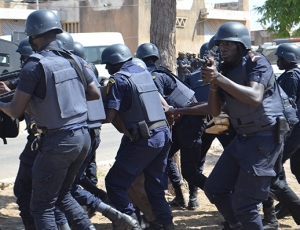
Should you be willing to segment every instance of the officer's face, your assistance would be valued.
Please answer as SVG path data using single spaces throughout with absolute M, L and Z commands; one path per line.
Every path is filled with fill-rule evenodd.
M 288 62 L 282 57 L 278 56 L 277 63 L 277 65 L 280 70 L 284 70 L 288 67 L 289 63 L 290 62 Z
M 238 48 L 236 44 L 236 43 L 229 41 L 220 41 L 219 44 L 219 49 L 220 55 L 222 59 L 225 62 L 229 62 L 229 63 L 233 61 L 239 53 Z
M 107 69 L 110 75 L 111 75 L 115 74 L 118 70 L 114 67 L 115 66 L 110 63 L 107 63 L 105 68 Z
M 31 46 L 33 51 L 38 51 L 38 47 L 37 40 L 36 41 L 37 37 L 35 36 L 29 36 L 29 43 Z

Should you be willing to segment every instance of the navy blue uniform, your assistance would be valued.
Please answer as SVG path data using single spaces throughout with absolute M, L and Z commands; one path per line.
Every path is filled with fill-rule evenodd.
M 86 117 L 86 104 L 85 99 L 80 97 L 84 92 L 83 85 L 74 78 L 70 79 L 76 74 L 75 70 L 70 68 L 70 63 L 51 51 L 44 51 L 45 58 L 41 59 L 30 57 L 20 73 L 20 80 L 17 89 L 32 96 L 30 103 L 31 110 L 30 114 L 38 126 L 45 123 L 48 124 L 39 143 L 39 151 L 32 169 L 32 197 L 30 207 L 31 212 L 34 217 L 36 225 L 38 229 L 56 229 L 56 225 L 54 221 L 54 205 L 63 210 L 68 220 L 80 229 L 84 229 L 92 224 L 80 205 L 74 199 L 70 193 L 70 188 L 75 176 L 85 157 L 90 145 L 90 137 L 85 123 Z M 57 82 L 61 79 L 62 75 L 70 80 L 61 83 L 75 82 L 75 86 L 71 88 L 60 88 L 63 84 L 54 88 L 54 80 L 47 81 L 54 72 L 52 69 L 55 69 L 55 75 Z M 59 114 L 57 106 L 68 107 L 67 103 L 71 103 L 75 99 L 78 104 L 77 110 L 81 112 L 74 116 L 72 110 L 66 111 L 62 110 L 62 114 Z M 64 101 L 64 97 L 59 98 L 59 105 L 55 105 L 57 93 L 64 91 L 66 95 L 71 96 L 65 90 L 73 90 L 72 98 L 69 102 Z M 87 84 L 92 82 L 93 78 L 83 69 Z M 65 71 L 68 69 L 74 74 L 65 74 L 58 69 L 62 68 L 63 62 L 65 66 Z M 49 45 L 55 48 L 59 49 L 56 43 L 54 42 Z M 43 111 L 35 108 L 39 106 L 45 106 Z M 43 117 L 41 113 L 51 114 L 51 116 Z M 59 119 L 52 119 L 56 116 L 63 116 Z M 60 65 L 53 63 L 60 62 Z
M 198 163 L 201 159 L 201 137 L 203 133 L 205 127 L 203 119 L 205 119 L 205 116 L 197 116 L 185 115 L 180 118 L 175 124 L 172 128 L 172 143 L 168 159 L 168 174 L 174 188 L 180 187 L 181 179 L 177 169 L 177 167 L 173 159 L 174 154 L 180 149 L 181 164 L 181 168 L 183 177 L 189 182 L 190 196 L 197 190 L 197 186 L 203 189 L 206 178 L 202 173 L 201 166 L 199 169 Z M 168 98 L 168 97 L 174 90 L 177 86 L 174 80 L 167 74 L 153 71 L 152 73 L 154 82 L 159 92 L 164 98 Z M 148 70 L 151 71 L 156 67 L 152 64 L 146 63 Z M 195 98 L 191 98 L 191 102 L 196 102 Z
M 177 66 L 178 76 L 181 80 L 185 80 L 186 75 L 189 73 L 190 73 L 190 72 L 187 67 L 181 67 L 181 65 L 189 65 L 189 61 L 185 58 L 183 59 L 177 58 Z
M 273 169 L 276 160 L 283 146 L 276 141 L 275 134 L 276 114 L 282 113 L 280 105 L 278 110 L 268 103 L 269 109 L 266 113 L 262 112 L 262 108 L 266 108 L 264 102 L 270 99 L 266 93 L 260 106 L 251 111 L 246 109 L 241 109 L 241 106 L 247 106 L 247 105 L 230 96 L 228 93 L 220 89 L 220 96 L 225 95 L 231 121 L 237 131 L 237 135 L 225 149 L 207 180 L 205 186 L 205 192 L 210 201 L 214 203 L 225 219 L 231 226 L 236 226 L 240 223 L 244 230 L 263 229 L 261 217 L 257 209 L 257 205 L 262 201 L 268 198 L 271 180 L 275 173 Z M 247 85 L 251 81 L 263 84 L 266 90 L 269 81 L 273 74 L 272 68 L 267 60 L 263 56 L 256 62 L 252 62 L 247 56 L 242 59 L 239 65 L 234 67 L 228 66 L 227 72 L 224 75 L 236 83 L 243 85 Z M 262 127 L 252 118 L 257 115 L 261 118 L 266 117 L 272 122 L 266 126 Z M 272 95 L 278 95 L 278 91 L 272 86 L 269 92 Z M 252 121 L 245 126 L 238 125 L 248 121 Z M 244 116 L 239 115 L 239 110 Z
M 291 134 L 285 142 L 282 161 L 283 161 L 283 164 L 287 159 L 291 158 L 290 161 L 292 173 L 293 171 L 297 174 L 294 174 L 299 182 L 300 182 L 300 172 L 297 165 L 299 165 L 300 155 L 300 144 L 299 140 L 300 130 L 300 122 L 298 122 L 294 127 L 292 132 Z M 298 101 L 300 97 L 300 70 L 295 63 L 295 66 L 291 67 L 291 68 L 286 70 L 278 79 L 280 85 L 284 91 L 285 91 L 289 98 L 293 99 L 293 101 L 297 104 Z M 298 116 L 299 118 L 299 113 Z
M 140 173 L 144 171 L 145 179 L 145 189 L 154 214 L 159 223 L 163 225 L 167 225 L 172 223 L 172 215 L 168 204 L 164 196 L 164 190 L 167 186 L 166 161 L 171 142 L 169 129 L 166 125 L 150 130 L 150 138 L 146 139 L 142 138 L 134 142 L 126 141 L 121 144 L 122 148 L 118 152 L 115 163 L 109 171 L 105 179 L 107 192 L 109 199 L 116 209 L 131 216 L 134 211 L 133 206 L 128 197 L 127 190 Z M 119 74 L 114 74 L 110 80 L 115 82 L 109 85 L 109 91 L 106 98 L 106 108 L 118 110 L 120 113 L 128 111 L 131 106 L 132 102 L 132 90 L 126 78 Z M 125 71 L 133 74 L 145 71 L 141 67 L 134 65 L 130 60 L 121 66 L 121 71 Z

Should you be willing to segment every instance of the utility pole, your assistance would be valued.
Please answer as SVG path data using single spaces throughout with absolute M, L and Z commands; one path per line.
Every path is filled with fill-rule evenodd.
M 39 10 L 39 0 L 36 0 L 36 10 Z

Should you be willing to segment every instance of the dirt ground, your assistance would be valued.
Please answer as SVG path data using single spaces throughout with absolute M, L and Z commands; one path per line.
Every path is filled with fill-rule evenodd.
M 223 229 L 220 225 L 222 218 L 216 209 L 215 206 L 210 203 L 203 192 L 200 189 L 198 198 L 201 204 L 201 205 L 197 210 L 193 211 L 176 208 L 172 208 L 174 218 L 175 228 L 178 230 L 192 229 L 215 230 Z M 15 197 L 13 193 L 13 184 L 1 184 L 0 187 L 0 230 L 23 230 L 21 219 L 19 216 L 18 208 L 15 202 Z M 218 159 L 222 151 L 221 145 L 215 140 L 208 154 L 204 174 L 209 175 L 215 163 Z M 104 218 L 101 214 L 96 214 L 91 220 L 97 230 L 107 230 L 112 229 L 111 224 L 108 219 Z M 297 226 L 291 217 L 288 217 L 280 221 L 280 229 L 287 229 L 300 230 L 300 226 Z M 294 177 L 290 172 L 288 161 L 285 165 L 289 184 L 299 196 L 299 185 Z M 109 168 L 109 165 L 99 165 L 99 182 L 98 186 L 104 189 L 104 178 L 106 173 Z M 174 197 L 166 190 L 166 198 L 170 200 Z M 188 199 L 188 194 L 186 189 L 186 196 Z

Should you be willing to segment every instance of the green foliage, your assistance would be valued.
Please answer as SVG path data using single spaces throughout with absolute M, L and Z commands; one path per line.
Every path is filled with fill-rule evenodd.
M 268 25 L 267 30 L 277 38 L 290 37 L 290 33 L 289 32 L 293 30 L 292 36 L 300 36 L 300 29 L 299 25 L 300 21 L 300 7 L 299 0 L 266 0 L 265 4 L 260 7 L 254 7 L 254 9 L 258 14 L 263 16 L 257 21 L 264 25 Z

